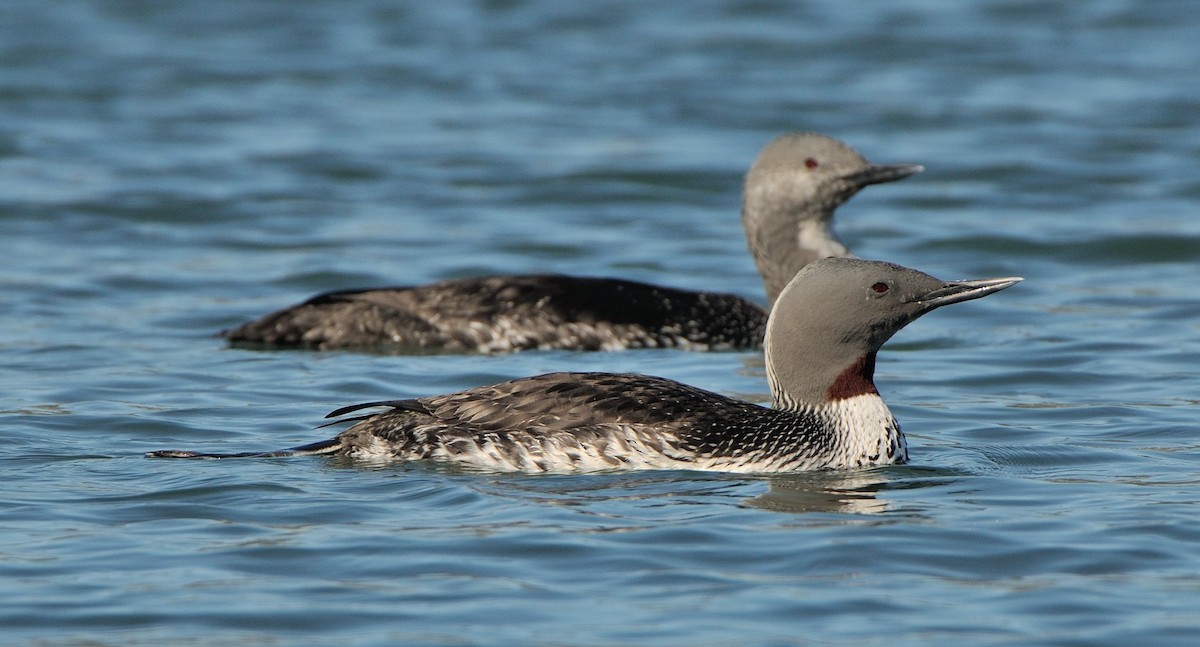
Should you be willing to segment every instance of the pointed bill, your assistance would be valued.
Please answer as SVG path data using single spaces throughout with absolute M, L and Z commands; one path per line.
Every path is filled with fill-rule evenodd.
M 980 298 L 1007 288 L 1023 280 L 1021 276 L 999 278 L 955 281 L 947 282 L 941 287 L 916 297 L 913 301 L 924 305 L 926 311 L 946 305 Z
M 917 164 L 898 164 L 894 165 L 872 165 L 867 168 L 844 177 L 844 179 L 858 186 L 863 187 L 870 185 L 895 181 L 923 171 L 925 166 Z

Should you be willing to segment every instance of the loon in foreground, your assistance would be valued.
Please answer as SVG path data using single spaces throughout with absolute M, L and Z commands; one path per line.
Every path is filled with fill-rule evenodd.
M 899 426 L 872 382 L 877 351 L 898 330 L 933 309 L 995 293 L 1023 280 L 1017 277 L 947 282 L 895 264 L 848 258 L 828 258 L 814 262 L 797 274 L 776 302 L 767 327 L 764 353 L 773 406 L 767 408 L 662 378 L 634 374 L 554 373 L 509 381 L 441 396 L 365 403 L 335 410 L 328 418 L 376 408 L 385 410 L 340 420 L 354 425 L 330 440 L 276 452 L 221 454 L 169 450 L 150 453 L 150 457 L 177 458 L 273 457 L 336 454 L 365 459 L 411 461 L 429 459 L 496 471 L 565 472 L 619 469 L 686 469 L 760 473 L 859 467 L 906 462 L 908 448 Z
M 328 292 L 221 333 L 232 343 L 304 348 L 496 353 L 535 349 L 610 350 L 653 347 L 704 350 L 747 349 L 761 347 L 769 309 L 732 294 L 691 291 L 619 279 L 542 275 L 522 275 L 451 280 L 418 287 L 402 287 Z M 898 180 L 923 170 L 919 165 L 873 165 L 843 142 L 813 133 L 793 133 L 776 138 L 763 148 L 744 180 L 742 219 L 749 246 L 765 284 L 769 305 L 799 269 L 818 258 L 851 255 L 832 229 L 833 211 L 865 186 Z

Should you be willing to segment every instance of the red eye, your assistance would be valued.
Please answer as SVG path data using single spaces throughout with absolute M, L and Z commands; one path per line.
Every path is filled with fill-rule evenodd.
M 880 294 L 886 293 L 890 289 L 889 285 L 883 282 L 877 282 L 870 287 L 875 293 Z
M 812 157 L 806 159 L 804 163 L 806 168 L 811 170 L 817 168 L 819 165 L 818 161 L 814 158 L 810 158 Z

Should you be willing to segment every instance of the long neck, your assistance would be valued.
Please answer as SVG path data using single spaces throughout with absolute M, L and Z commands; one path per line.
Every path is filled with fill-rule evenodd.
M 769 305 L 773 304 L 782 290 L 801 268 L 820 258 L 849 256 L 850 252 L 839 239 L 831 227 L 832 210 L 805 211 L 761 210 L 752 213 L 753 202 L 747 199 L 747 206 L 743 213 L 743 220 L 750 250 L 763 279 Z
M 864 395 L 879 395 L 873 381 L 877 353 L 872 352 L 839 361 L 831 354 L 823 354 L 810 347 L 809 354 L 785 352 L 783 347 L 787 345 L 789 340 L 777 338 L 768 326 L 765 358 L 768 382 L 772 394 L 773 406 L 779 409 L 795 409 L 819 407 L 825 404 Z M 782 361 L 778 358 L 791 358 L 791 361 Z

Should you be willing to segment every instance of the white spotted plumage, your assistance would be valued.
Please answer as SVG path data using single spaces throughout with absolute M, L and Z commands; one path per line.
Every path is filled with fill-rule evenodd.
M 376 460 L 436 460 L 492 471 L 563 473 L 637 469 L 680 469 L 748 473 L 853 468 L 906 462 L 906 445 L 898 424 L 883 401 L 877 395 L 862 395 L 793 414 L 794 421 L 781 416 L 780 425 L 764 428 L 761 433 L 738 432 L 741 442 L 721 446 L 715 451 L 697 451 L 688 448 L 688 427 L 684 424 L 677 433 L 668 427 L 610 423 L 564 433 L 542 428 L 464 434 L 434 423 L 418 424 L 408 429 L 406 442 L 379 442 L 379 436 L 371 434 L 352 445 L 351 457 Z M 819 446 L 811 438 L 818 429 L 854 431 L 831 435 L 828 451 L 806 452 L 803 448 Z

